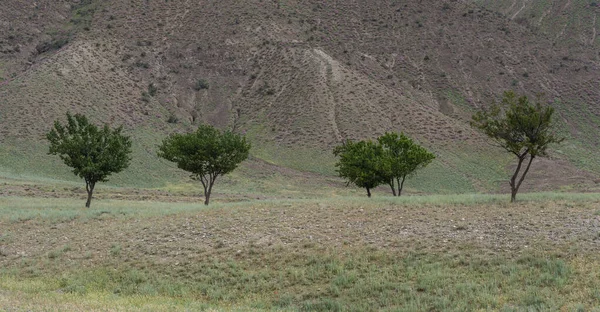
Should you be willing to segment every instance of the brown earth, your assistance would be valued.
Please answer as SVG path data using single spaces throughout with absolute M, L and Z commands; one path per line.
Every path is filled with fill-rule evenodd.
M 0 78 L 0 142 L 19 139 L 35 143 L 51 125 L 50 121 L 62 117 L 66 111 L 87 113 L 94 121 L 122 124 L 131 129 L 146 125 L 163 134 L 172 128 L 166 122 L 172 116 L 179 121 L 178 130 L 186 130 L 205 122 L 239 131 L 257 133 L 255 139 L 274 145 L 292 148 L 311 148 L 327 151 L 344 139 L 371 138 L 386 131 L 404 131 L 434 151 L 451 149 L 460 142 L 485 149 L 484 138 L 469 128 L 467 121 L 473 110 L 489 104 L 505 90 L 512 89 L 531 95 L 545 93 L 547 102 L 555 106 L 570 135 L 585 147 L 595 150 L 600 142 L 591 132 L 597 130 L 600 111 L 600 60 L 596 40 L 578 41 L 567 46 L 556 43 L 577 31 L 590 38 L 596 28 L 571 28 L 556 38 L 548 35 L 559 30 L 551 27 L 535 27 L 519 22 L 518 17 L 526 11 L 515 11 L 520 1 L 497 1 L 507 5 L 482 7 L 465 1 L 369 1 L 221 1 L 203 5 L 190 1 L 92 1 L 39 1 L 34 4 L 16 0 L 7 0 L 0 15 Z M 543 172 L 539 185 L 559 186 L 552 181 L 564 181 L 562 173 L 578 171 L 569 155 L 553 155 L 550 166 L 561 169 Z M 554 13 L 577 14 L 578 10 L 556 4 L 539 25 L 545 24 Z M 41 48 L 68 38 L 66 45 L 46 50 Z M 585 18 L 597 16 L 597 7 L 587 6 Z M 209 83 L 208 89 L 195 88 L 200 79 Z M 149 95 L 150 84 L 157 88 L 156 94 Z
M 113 261 L 109 251 L 115 244 L 122 249 L 116 260 L 141 264 L 183 266 L 207 259 L 226 259 L 230 257 L 253 257 L 259 262 L 261 253 L 268 253 L 279 248 L 294 249 L 301 253 L 304 248 L 348 248 L 370 246 L 375 249 L 404 252 L 450 252 L 469 248 L 485 254 L 518 255 L 525 252 L 549 252 L 559 255 L 593 254 L 600 251 L 600 202 L 527 202 L 514 205 L 504 204 L 469 205 L 451 204 L 425 204 L 409 205 L 380 202 L 374 203 L 352 203 L 348 201 L 313 203 L 284 202 L 277 204 L 254 203 L 237 208 L 213 209 L 168 216 L 145 218 L 118 218 L 100 215 L 97 219 L 74 220 L 62 223 L 49 223 L 37 218 L 23 222 L 0 221 L 3 238 L 0 256 L 0 266 L 8 268 L 30 258 L 39 259 L 68 245 L 62 263 L 66 266 L 77 264 L 92 266 Z

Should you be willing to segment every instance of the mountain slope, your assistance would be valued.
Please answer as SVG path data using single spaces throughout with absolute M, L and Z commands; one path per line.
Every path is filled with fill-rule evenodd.
M 89 114 L 95 121 L 122 124 L 143 144 L 135 152 L 145 158 L 133 170 L 143 177 L 144 166 L 158 167 L 162 165 L 155 157 L 155 143 L 170 131 L 183 131 L 204 122 L 246 133 L 255 144 L 254 156 L 276 165 L 327 174 L 333 174 L 331 147 L 346 139 L 372 138 L 387 131 L 404 131 L 438 154 L 438 161 L 415 182 L 418 191 L 433 192 L 497 190 L 510 167 L 510 158 L 489 147 L 482 136 L 468 127 L 468 120 L 473 111 L 494 101 L 508 88 L 532 95 L 543 91 L 549 104 L 556 106 L 562 131 L 569 139 L 550 159 L 540 163 L 533 175 L 537 189 L 553 189 L 564 184 L 587 189 L 600 169 L 600 162 L 593 155 L 599 151 L 597 135 L 600 110 L 600 65 L 594 44 L 563 47 L 547 32 L 523 24 L 511 16 L 510 1 L 501 1 L 505 6 L 482 3 L 488 7 L 452 1 L 282 1 L 229 1 L 196 3 L 191 1 L 123 1 L 39 2 L 43 10 L 31 11 L 19 1 L 11 0 L 7 6 L 15 17 L 12 23 L 2 25 L 2 46 L 11 51 L 0 55 L 0 70 L 5 80 L 0 87 L 0 154 L 24 154 L 45 167 L 43 135 L 54 119 L 62 117 L 67 110 Z M 151 185 L 178 181 L 178 174 L 166 174 L 147 181 Z M 3 172 L 11 172 L 16 167 L 14 157 L 0 164 Z M 24 148 L 29 144 L 43 144 L 33 151 Z M 41 170 L 44 177 L 55 173 Z

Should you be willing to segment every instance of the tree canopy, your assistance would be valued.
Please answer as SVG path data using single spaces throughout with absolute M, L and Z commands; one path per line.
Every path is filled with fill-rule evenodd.
M 336 165 L 338 174 L 342 177 L 348 180 L 348 183 L 352 183 L 359 187 L 366 189 L 368 197 L 371 197 L 371 190 L 384 182 L 383 175 L 382 161 L 383 150 L 380 145 L 371 141 L 364 141 L 354 142 L 349 140 L 334 149 L 334 155 L 341 157 Z
M 340 158 L 336 165 L 338 174 L 343 178 L 359 187 L 365 188 L 370 198 L 372 189 L 382 184 L 389 184 L 394 196 L 400 196 L 405 181 L 408 176 L 415 174 L 417 170 L 426 166 L 436 157 L 404 134 L 388 133 L 378 138 L 377 142 L 369 141 L 347 141 L 334 149 L 334 154 Z
M 67 113 L 67 124 L 63 125 L 58 120 L 54 122 L 54 128 L 46 135 L 50 145 L 48 154 L 58 155 L 66 165 L 72 168 L 74 174 L 85 180 L 88 197 L 85 207 L 90 207 L 93 191 L 97 182 L 106 182 L 111 174 L 120 172 L 130 165 L 131 141 L 129 137 L 122 134 L 122 126 L 112 130 L 107 124 L 102 129 L 90 123 L 85 115 Z
M 398 135 L 397 133 L 386 133 L 377 139 L 383 150 L 383 163 L 382 167 L 384 171 L 383 175 L 390 186 L 394 196 L 401 196 L 404 183 L 407 177 L 416 174 L 417 170 L 425 167 L 435 159 L 435 155 L 431 153 L 408 137 L 402 133 Z
M 551 143 L 561 143 L 563 139 L 556 135 L 553 119 L 554 108 L 542 105 L 539 97 L 535 103 L 531 103 L 527 96 L 519 96 L 512 91 L 506 91 L 500 104 L 494 103 L 489 109 L 480 111 L 472 116 L 471 126 L 481 131 L 493 140 L 493 144 L 515 155 L 518 161 L 517 166 L 509 182 L 511 189 L 511 202 L 515 201 L 519 189 L 527 174 L 534 159 L 539 156 L 547 156 L 547 149 Z M 524 171 L 519 178 L 523 163 L 529 158 Z
M 201 125 L 195 132 L 184 134 L 173 134 L 163 140 L 159 148 L 158 156 L 172 162 L 175 162 L 179 168 L 191 173 L 192 178 L 201 182 L 204 188 L 205 204 L 208 206 L 213 185 L 218 177 L 229 173 L 235 169 L 243 161 L 248 158 L 251 145 L 246 141 L 245 137 L 235 134 L 230 131 L 222 132 L 209 125 Z

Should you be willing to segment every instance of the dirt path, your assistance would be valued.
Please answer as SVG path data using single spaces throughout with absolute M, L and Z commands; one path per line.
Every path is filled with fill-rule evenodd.
M 340 82 L 342 78 L 342 74 L 340 70 L 340 64 L 336 61 L 330 56 L 323 51 L 318 49 L 314 49 L 315 53 L 319 59 L 322 65 L 322 74 L 330 90 L 336 88 L 336 84 Z M 331 100 L 330 109 L 328 113 L 328 118 L 335 135 L 337 141 L 340 142 L 342 141 L 342 137 L 337 123 L 336 110 L 337 112 L 337 99 L 335 98 L 335 94 L 330 94 Z
M 523 3 L 522 7 L 511 17 L 511 20 L 513 20 L 521 13 L 523 9 L 525 9 L 526 6 L 528 1 L 526 0 L 524 0 Z

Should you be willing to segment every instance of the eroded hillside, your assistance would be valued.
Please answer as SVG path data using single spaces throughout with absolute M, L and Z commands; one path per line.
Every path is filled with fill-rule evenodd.
M 331 147 L 345 139 L 371 138 L 386 131 L 405 131 L 438 154 L 438 163 L 423 175 L 420 191 L 440 190 L 424 181 L 431 178 L 458 185 L 450 190 L 496 190 L 508 169 L 509 160 L 485 144 L 485 139 L 468 127 L 468 120 L 473 110 L 490 103 L 508 88 L 529 94 L 544 93 L 546 101 L 557 108 L 561 128 L 568 141 L 533 173 L 536 187 L 549 190 L 563 184 L 589 188 L 600 166 L 597 159 L 600 104 L 600 66 L 595 41 L 578 45 L 549 35 L 555 28 L 537 28 L 516 19 L 525 12 L 513 12 L 511 6 L 469 4 L 456 1 L 204 1 L 200 3 L 188 0 L 152 1 L 38 1 L 36 6 L 10 0 L 1 14 L 0 95 L 0 131 L 5 153 L 19 153 L 28 142 L 38 142 L 53 120 L 61 117 L 67 110 L 87 113 L 97 121 L 123 124 L 146 145 L 138 149 L 152 158 L 154 140 L 171 131 L 182 131 L 204 121 L 248 134 L 255 144 L 255 156 L 277 165 L 318 172 L 313 163 L 331 164 Z M 585 16 L 598 16 L 597 7 L 590 7 Z M 29 153 L 41 159 L 42 147 Z M 3 162 L 0 167 L 10 172 L 11 163 Z M 552 10 L 542 21 L 554 20 Z

